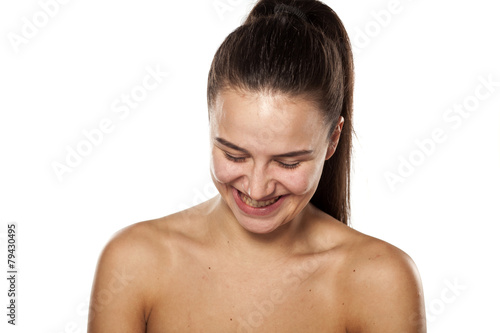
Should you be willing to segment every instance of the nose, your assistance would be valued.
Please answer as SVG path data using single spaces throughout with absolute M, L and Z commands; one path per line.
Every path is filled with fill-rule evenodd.
M 246 176 L 246 186 L 243 188 L 246 189 L 247 193 L 252 199 L 257 200 L 266 200 L 272 198 L 275 187 L 275 182 L 272 176 L 267 169 L 266 165 L 255 163 L 253 163 Z

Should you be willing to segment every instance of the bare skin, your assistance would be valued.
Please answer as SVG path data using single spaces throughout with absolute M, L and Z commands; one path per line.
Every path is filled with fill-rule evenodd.
M 234 92 L 221 93 L 221 100 L 213 111 L 211 133 L 212 151 L 211 176 L 220 194 L 202 204 L 166 217 L 134 224 L 118 232 L 105 247 L 99 260 L 92 292 L 88 329 L 89 333 L 168 332 L 319 332 L 419 333 L 426 332 L 422 288 L 417 269 L 409 256 L 392 245 L 354 230 L 316 208 L 309 202 L 319 180 L 322 163 L 334 154 L 344 119 L 339 119 L 337 131 L 325 141 L 327 130 L 319 113 L 309 113 L 304 119 L 304 110 L 313 107 L 304 99 L 289 100 Z M 260 217 L 250 216 L 239 209 L 232 194 L 235 189 L 254 199 L 263 201 L 279 196 L 287 196 L 281 206 L 269 216 Z M 312 150 L 310 154 L 298 157 L 276 159 L 276 154 L 298 150 Z M 215 139 L 221 137 L 246 151 L 236 151 Z M 244 159 L 237 162 L 224 158 L 227 153 Z M 301 164 L 295 169 L 286 168 L 283 164 Z M 287 109 L 286 115 L 277 111 Z M 275 126 L 286 121 L 286 126 Z

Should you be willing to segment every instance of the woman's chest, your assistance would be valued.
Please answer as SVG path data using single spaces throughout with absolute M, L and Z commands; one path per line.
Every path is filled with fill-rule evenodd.
M 317 332 L 345 332 L 343 309 L 346 302 L 342 297 L 340 285 L 334 281 L 327 270 L 321 268 L 320 263 L 304 262 L 299 265 L 294 264 L 268 270 L 236 270 L 229 267 L 201 267 L 185 270 L 183 274 L 175 274 L 175 278 L 170 278 L 158 288 L 158 293 L 155 297 L 155 302 L 148 319 L 147 333 L 172 332 Z

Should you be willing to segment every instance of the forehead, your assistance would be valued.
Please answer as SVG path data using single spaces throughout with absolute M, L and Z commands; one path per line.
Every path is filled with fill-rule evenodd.
M 301 144 L 314 145 L 325 133 L 326 127 L 324 123 L 322 114 L 317 108 L 313 102 L 302 97 L 293 97 L 281 94 L 271 93 L 259 93 L 231 90 L 225 90 L 219 94 L 211 114 L 211 125 L 212 135 L 222 136 L 226 139 L 237 138 L 241 141 L 247 141 L 251 140 L 255 143 L 266 144 L 273 142 L 287 143 L 291 145 Z

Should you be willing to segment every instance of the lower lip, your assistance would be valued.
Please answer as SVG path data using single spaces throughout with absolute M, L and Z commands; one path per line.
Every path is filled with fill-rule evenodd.
M 232 187 L 233 196 L 239 208 L 245 213 L 249 215 L 260 216 L 264 216 L 270 214 L 278 209 L 281 205 L 287 195 L 283 195 L 274 203 L 270 205 L 263 207 L 253 207 L 246 204 L 240 197 L 236 188 Z

